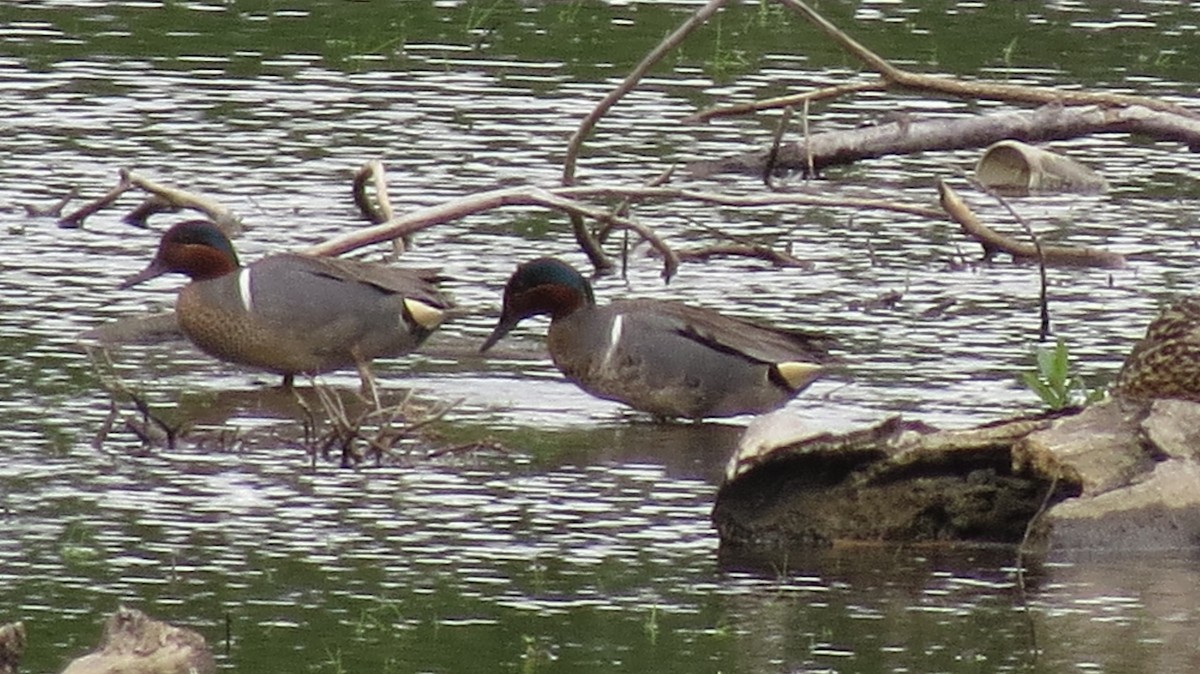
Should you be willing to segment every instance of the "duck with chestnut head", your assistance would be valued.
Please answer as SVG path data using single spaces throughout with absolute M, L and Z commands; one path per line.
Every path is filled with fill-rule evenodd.
M 180 330 L 201 350 L 218 359 L 282 375 L 284 387 L 291 387 L 296 374 L 315 374 L 352 367 L 357 368 L 365 390 L 375 392 L 370 363 L 374 358 L 399 356 L 413 351 L 439 326 L 451 304 L 431 282 L 427 274 L 366 262 L 289 253 L 271 255 L 243 267 L 228 237 L 211 222 L 199 220 L 178 223 L 162 235 L 155 257 L 145 269 L 125 280 L 120 287 L 127 288 L 170 272 L 182 273 L 192 280 L 179 291 L 175 309 Z

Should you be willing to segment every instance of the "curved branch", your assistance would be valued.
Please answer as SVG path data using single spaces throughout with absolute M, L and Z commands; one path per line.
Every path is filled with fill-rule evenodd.
M 939 195 L 942 205 L 953 220 L 959 223 L 964 233 L 974 238 L 983 246 L 985 259 L 989 259 L 997 252 L 1008 253 L 1018 260 L 1039 261 L 1039 249 L 1032 244 L 1020 242 L 994 231 L 982 223 L 949 185 L 939 179 L 938 184 Z M 1079 248 L 1041 245 L 1040 252 L 1047 266 L 1121 268 L 1125 266 L 1125 258 L 1121 254 L 1089 248 Z
M 696 28 L 703 24 L 719 9 L 724 5 L 726 0 L 710 0 L 649 53 L 642 60 L 626 78 L 585 116 L 568 142 L 561 184 L 568 186 L 575 184 L 575 173 L 577 158 L 583 142 L 604 114 L 637 85 L 647 72 L 669 52 L 677 46 Z
M 888 82 L 900 88 L 939 93 L 956 97 L 1045 104 L 1121 106 L 1140 106 L 1187 117 L 1200 118 L 1200 112 L 1152 98 L 1124 94 L 1067 90 L 1050 87 L 1034 87 L 984 81 L 968 82 L 937 76 L 916 73 L 896 67 L 843 32 L 801 0 L 778 0 L 784 5 L 798 12 L 852 55 L 877 72 Z
M 386 178 L 386 172 L 382 161 L 374 158 L 365 164 L 355 173 L 352 189 L 353 200 L 365 218 L 375 224 L 386 222 L 395 216 L 390 200 Z M 410 236 L 406 235 L 392 239 L 393 256 L 398 256 L 413 244 Z M 373 183 L 375 190 L 375 202 L 370 200 L 366 192 L 366 184 L 369 179 Z
M 649 70 L 681 42 L 697 27 L 704 24 L 714 13 L 724 5 L 726 0 L 711 0 L 700 9 L 649 53 L 643 59 L 625 79 L 585 116 L 568 142 L 561 183 L 567 186 L 574 185 L 577 159 L 584 140 L 607 111 L 636 86 Z M 587 230 L 582 217 L 574 213 L 571 217 L 572 227 L 577 241 L 597 271 L 611 270 L 612 263 L 603 252 L 595 237 Z
M 173 209 L 190 209 L 202 212 L 231 237 L 241 233 L 242 227 L 240 219 L 229 209 L 214 199 L 189 191 L 155 182 L 131 170 L 122 168 L 118 172 L 118 183 L 105 195 L 86 204 L 59 221 L 59 227 L 70 228 L 81 227 L 85 218 L 110 205 L 129 189 L 137 188 L 148 192 L 160 201 L 140 205 L 127 219 L 132 225 L 143 226 L 146 213 Z
M 503 206 L 541 206 L 562 211 L 581 218 L 586 217 L 634 231 L 645 239 L 664 256 L 663 278 L 668 279 L 677 271 L 679 260 L 673 251 L 652 231 L 637 223 L 602 209 L 590 206 L 558 192 L 530 186 L 520 186 L 483 192 L 451 202 L 421 209 L 378 225 L 351 232 L 301 251 L 311 255 L 337 255 L 368 245 L 411 234 L 434 225 Z

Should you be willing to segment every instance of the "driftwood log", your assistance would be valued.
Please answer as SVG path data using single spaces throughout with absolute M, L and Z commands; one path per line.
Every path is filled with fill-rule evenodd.
M 1008 112 L 955 119 L 919 120 L 903 117 L 872 126 L 813 134 L 808 140 L 785 143 L 774 154 L 773 168 L 807 174 L 827 168 L 890 155 L 906 155 L 929 151 L 945 151 L 983 147 L 1002 140 L 1013 139 L 1034 143 L 1065 139 L 1106 132 L 1138 134 L 1159 140 L 1181 142 L 1194 150 L 1200 147 L 1200 119 L 1136 106 L 1118 109 L 1095 107 L 1068 107 L 1059 104 L 1044 106 L 1036 110 Z M 762 149 L 723 158 L 693 162 L 686 169 L 694 177 L 708 177 L 723 173 L 743 173 L 761 175 L 766 167 L 770 150 Z
M 194 631 L 173 626 L 151 618 L 141 611 L 120 607 L 106 622 L 100 644 L 94 652 L 72 661 L 61 674 L 112 674 L 118 672 L 122 674 L 210 674 L 216 671 L 215 662 L 205 639 Z
M 785 435 L 767 419 L 749 429 L 731 463 L 712 514 L 724 549 L 764 553 L 806 545 L 827 545 L 842 542 L 954 542 L 1024 544 L 1032 551 L 1190 548 L 1200 543 L 1200 404 L 1182 400 L 1135 400 L 1120 398 L 1055 417 L 1020 418 L 967 430 L 942 431 L 895 417 L 868 429 L 844 435 L 821 435 L 778 444 Z

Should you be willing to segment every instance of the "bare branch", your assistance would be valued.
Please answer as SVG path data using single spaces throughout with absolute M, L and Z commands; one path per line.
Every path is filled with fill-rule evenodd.
M 643 59 L 626 78 L 584 117 L 576 131 L 569 140 L 564 165 L 562 185 L 575 185 L 575 171 L 578 154 L 584 141 L 601 118 L 622 98 L 635 87 L 648 71 L 668 53 L 677 46 L 696 28 L 702 25 L 718 10 L 725 4 L 725 0 L 710 0 L 649 53 Z
M 654 65 L 679 44 L 697 27 L 704 24 L 714 13 L 724 5 L 726 0 L 710 0 L 648 54 L 643 59 L 623 81 L 586 115 L 568 142 L 561 183 L 566 186 L 575 185 L 577 158 L 584 141 L 604 114 L 629 92 L 635 88 L 637 84 Z M 597 240 L 586 227 L 581 216 L 575 214 L 571 215 L 572 228 L 577 241 L 597 271 L 611 270 L 612 263 L 603 252 Z
M 353 199 L 363 216 L 375 225 L 389 221 L 395 216 L 390 200 L 384 164 L 379 159 L 373 159 L 364 164 L 355 174 L 352 189 Z M 392 256 L 399 256 L 413 244 L 410 234 L 392 239 Z M 368 179 L 372 182 L 375 190 L 375 200 L 373 203 L 365 192 Z
M 33 204 L 22 204 L 27 216 L 32 217 L 59 217 L 66 204 L 76 197 L 78 192 L 77 188 L 71 187 L 66 194 L 60 197 L 52 204 L 48 206 L 41 206 Z
M 347 233 L 306 249 L 302 252 L 314 255 L 336 255 L 477 213 L 508 206 L 539 206 L 559 210 L 631 230 L 643 237 L 664 257 L 664 277 L 668 278 L 675 273 L 679 259 L 655 233 L 639 224 L 596 207 L 583 203 L 581 199 L 682 200 L 737 207 L 766 207 L 786 205 L 863 208 L 884 210 L 944 221 L 947 215 L 941 210 L 927 206 L 879 200 L 848 198 L 839 199 L 805 194 L 775 192 L 756 196 L 742 196 L 667 187 L 643 186 L 624 187 L 606 186 L 582 186 L 547 189 L 531 186 L 516 186 L 478 193 L 446 203 L 420 209 L 394 218 L 388 222 Z
M 103 196 L 90 202 L 58 221 L 58 225 L 63 228 L 81 228 L 86 218 L 111 204 L 125 192 L 132 188 L 124 172 L 122 170 L 118 183 Z
M 1000 140 L 1014 139 L 1032 143 L 1071 138 L 1091 133 L 1110 132 L 1139 133 L 1162 140 L 1182 142 L 1194 149 L 1200 149 L 1200 119 L 1139 107 L 1112 108 L 1049 105 L 1030 111 L 1016 111 L 946 120 L 911 121 L 902 119 L 890 123 L 818 134 L 803 143 L 787 143 L 779 149 L 774 163 L 780 167 L 808 173 L 810 153 L 812 157 L 812 170 L 888 155 L 983 147 Z M 686 169 L 696 178 L 724 172 L 760 173 L 770 150 L 757 150 L 730 157 L 692 163 Z
M 683 120 L 689 123 L 702 123 L 718 118 L 738 116 L 769 110 L 793 107 L 822 100 L 838 98 L 846 94 L 873 91 L 886 91 L 888 86 L 885 81 L 876 79 L 871 81 L 847 84 L 823 88 L 807 92 L 729 106 L 708 108 Z
M 1016 259 L 1036 261 L 1040 258 L 1038 248 L 1033 244 L 1018 242 L 985 226 L 947 183 L 939 179 L 938 188 L 941 202 L 946 211 L 961 227 L 963 232 L 974 238 L 983 246 L 985 258 L 989 258 L 998 252 L 1008 253 Z M 1047 266 L 1118 268 L 1125 267 L 1125 258 L 1121 254 L 1089 248 L 1079 248 L 1042 245 L 1041 252 Z
M 151 193 L 182 209 L 198 210 L 208 216 L 217 226 L 230 235 L 240 233 L 242 228 L 240 220 L 233 212 L 217 201 L 203 195 L 158 183 L 126 169 L 122 169 L 120 173 L 122 181 Z
M 814 268 L 813 263 L 797 258 L 786 252 L 780 252 L 768 246 L 737 243 L 723 243 L 696 249 L 676 251 L 680 261 L 695 262 L 704 261 L 717 257 L 744 257 L 764 260 L 780 267 L 795 267 L 807 270 Z
M 846 51 L 880 74 L 886 81 L 900 88 L 937 93 L 963 98 L 1046 104 L 1118 106 L 1138 106 L 1182 116 L 1200 119 L 1200 112 L 1156 99 L 1133 95 L 1060 89 L 1051 87 L 1034 87 L 984 81 L 969 82 L 943 77 L 915 73 L 897 67 L 864 46 L 839 29 L 801 0 L 778 0 L 784 5 L 798 12 L 841 46 Z

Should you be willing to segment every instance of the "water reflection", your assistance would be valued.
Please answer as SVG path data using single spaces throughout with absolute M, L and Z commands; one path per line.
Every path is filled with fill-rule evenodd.
M 1035 568 L 1021 597 L 1010 551 L 844 550 L 765 561 L 728 559 L 707 519 L 724 460 L 743 423 L 657 426 L 565 383 L 543 355 L 541 325 L 522 327 L 506 352 L 485 360 L 474 354 L 498 313 L 501 286 L 518 260 L 553 252 L 581 265 L 561 217 L 518 209 L 483 214 L 420 234 L 406 264 L 441 267 L 465 314 L 430 340 L 428 352 L 378 367 L 388 392 L 432 403 L 463 399 L 440 431 L 450 443 L 491 436 L 509 449 L 429 458 L 419 449 L 384 467 L 342 470 L 288 443 L 297 411 L 267 378 L 214 362 L 179 341 L 114 349 L 115 370 L 156 404 L 195 422 L 194 439 L 237 428 L 243 441 L 193 443 L 148 452 L 119 429 L 98 449 L 92 443 L 110 408 L 76 336 L 101 324 L 168 305 L 178 284 L 164 281 L 139 294 L 114 290 L 120 279 L 141 267 L 158 234 L 122 225 L 117 211 L 99 213 L 79 232 L 25 216 L 19 204 L 52 202 L 73 186 L 89 199 L 110 188 L 122 166 L 216 197 L 243 215 L 252 229 L 237 244 L 247 259 L 306 245 L 359 225 L 348 197 L 348 172 L 372 157 L 387 161 L 394 206 L 409 210 L 511 182 L 555 183 L 565 142 L 580 119 L 690 7 L 670 3 L 406 4 L 402 14 L 370 3 L 312 2 L 298 8 L 248 0 L 235 3 L 13 2 L 0 7 L 0 117 L 6 130 L 0 165 L 0 443 L 7 453 L 0 465 L 0 606 L 34 626 L 27 671 L 51 671 L 95 641 L 97 617 L 123 601 L 204 632 L 229 670 L 391 671 L 528 669 L 671 671 L 1193 671 L 1200 576 L 1194 558 L 1074 559 Z M 862 424 L 899 411 L 930 423 L 960 427 L 1037 404 L 1014 380 L 1026 368 L 1037 327 L 1035 274 L 1024 266 L 961 264 L 977 254 L 948 224 L 846 209 L 712 209 L 691 204 L 645 204 L 635 214 L 680 247 L 714 241 L 713 230 L 794 250 L 813 270 L 771 270 L 741 259 L 687 267 L 667 288 L 658 279 L 659 262 L 634 249 L 628 275 L 597 280 L 597 295 L 668 297 L 831 334 L 841 341 L 848 372 L 817 384 L 788 409 L 820 428 Z M 867 43 L 921 69 L 1034 83 L 1132 90 L 1195 106 L 1195 7 L 1174 2 L 1112 8 L 1063 1 L 1030 7 L 970 2 L 923 5 L 874 1 L 854 7 L 854 31 Z M 1052 236 L 1127 253 L 1135 265 L 1117 272 L 1054 270 L 1050 290 L 1055 327 L 1091 382 L 1104 383 L 1162 300 L 1195 287 L 1199 268 L 1191 224 L 1200 159 L 1169 144 L 1142 145 L 1113 134 L 1058 144 L 1101 170 L 1114 187 L 1106 197 L 1021 199 L 1021 213 Z M 602 122 L 581 160 L 581 176 L 590 182 L 641 183 L 672 163 L 717 157 L 768 142 L 770 119 L 721 120 L 699 128 L 678 123 L 699 108 L 866 77 L 837 51 L 768 3 L 733 7 Z M 930 203 L 932 178 L 973 165 L 973 152 L 875 160 L 790 189 Z M 892 113 L 951 115 L 1000 106 L 872 95 L 813 108 L 814 129 L 849 128 Z M 739 193 L 758 188 L 751 177 L 722 176 L 696 186 Z M 892 306 L 864 310 L 863 303 L 892 290 L 902 294 Z M 348 392 L 357 384 L 351 372 L 324 381 Z M 923 312 L 947 298 L 956 300 L 935 320 Z M 975 197 L 972 206 L 1001 219 L 995 204 Z

